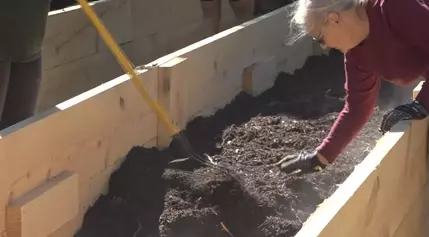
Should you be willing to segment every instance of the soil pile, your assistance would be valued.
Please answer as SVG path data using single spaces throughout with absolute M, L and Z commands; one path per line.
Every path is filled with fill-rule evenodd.
M 137 147 L 132 150 L 120 168 L 111 177 L 109 194 L 101 197 L 86 214 L 83 226 L 77 237 L 259 237 L 289 237 L 294 236 L 308 217 L 324 199 L 329 197 L 337 188 L 336 184 L 342 183 L 373 147 L 376 141 L 381 135 L 377 130 L 381 117 L 378 109 L 354 142 L 348 146 L 336 162 L 321 173 L 303 175 L 287 176 L 276 168 L 269 168 L 265 165 L 273 163 L 285 155 L 304 149 L 311 149 L 318 145 L 326 135 L 344 103 L 344 77 L 342 56 L 323 56 L 310 58 L 303 69 L 296 71 L 294 75 L 279 74 L 274 87 L 256 98 L 243 94 L 238 95 L 233 102 L 210 118 L 198 118 L 191 122 L 186 130 L 186 134 L 195 149 L 201 154 L 207 153 L 213 160 L 234 169 L 240 177 L 241 184 L 227 175 L 215 169 L 204 167 L 198 163 L 191 161 L 178 165 L 167 164 L 173 159 L 185 157 L 173 143 L 169 150 L 161 151 Z

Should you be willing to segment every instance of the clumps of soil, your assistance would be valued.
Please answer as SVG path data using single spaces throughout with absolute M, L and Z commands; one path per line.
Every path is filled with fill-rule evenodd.
M 381 119 L 380 111 L 376 110 L 371 120 L 352 143 L 345 150 L 335 163 L 320 173 L 288 176 L 276 168 L 267 167 L 284 156 L 301 150 L 315 148 L 327 134 L 338 113 L 344 105 L 344 76 L 342 56 L 320 56 L 310 58 L 303 69 L 296 71 L 294 75 L 280 73 L 273 88 L 255 98 L 243 93 L 237 96 L 233 102 L 212 116 L 206 118 L 198 117 L 189 124 L 185 133 L 198 154 L 208 154 L 213 160 L 234 170 L 239 179 L 235 179 L 225 173 L 191 160 L 176 164 L 168 164 L 170 160 L 187 157 L 174 141 L 169 149 L 164 151 L 138 147 L 132 149 L 120 168 L 111 175 L 109 193 L 101 197 L 86 214 L 82 228 L 75 236 L 80 237 L 139 237 L 292 237 L 299 231 L 303 223 L 322 201 L 330 196 L 337 188 L 336 184 L 341 184 L 370 151 L 381 134 L 377 130 Z

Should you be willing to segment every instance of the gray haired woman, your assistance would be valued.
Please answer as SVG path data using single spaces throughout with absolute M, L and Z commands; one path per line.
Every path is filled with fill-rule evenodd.
M 346 98 L 345 105 L 324 141 L 312 151 L 305 151 L 285 157 L 280 165 L 284 172 L 291 172 L 299 169 L 303 172 L 312 172 L 321 170 L 333 162 L 342 151 L 354 138 L 371 116 L 377 100 L 382 78 L 401 86 L 413 84 L 421 75 L 429 80 L 429 0 L 297 0 L 292 22 L 299 31 L 298 36 L 310 35 L 324 47 L 334 48 L 344 53 L 344 64 L 346 75 Z M 429 83 L 424 83 L 422 89 L 415 100 L 411 103 L 398 106 L 385 114 L 379 130 L 383 133 L 389 131 L 399 120 L 416 120 L 426 118 L 428 114 L 429 104 Z

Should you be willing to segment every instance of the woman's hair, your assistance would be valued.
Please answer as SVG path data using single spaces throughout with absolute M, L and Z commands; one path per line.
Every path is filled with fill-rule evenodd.
M 328 13 L 333 12 L 338 12 L 346 10 L 354 9 L 367 4 L 369 0 L 297 0 L 292 4 L 291 21 L 291 39 L 290 43 L 292 43 L 306 35 L 307 35 L 308 31 L 309 23 L 312 27 L 317 24 L 323 24 L 323 22 Z M 311 12 L 311 23 L 309 18 Z

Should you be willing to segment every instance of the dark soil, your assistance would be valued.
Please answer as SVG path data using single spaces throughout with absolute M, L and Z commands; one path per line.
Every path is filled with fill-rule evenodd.
M 202 167 L 196 162 L 189 162 L 180 166 L 167 164 L 171 159 L 183 157 L 173 145 L 170 150 L 162 151 L 138 147 L 132 149 L 120 168 L 111 176 L 109 194 L 101 197 L 87 213 L 82 228 L 76 237 L 261 237 L 293 237 L 299 230 L 303 223 L 322 201 L 330 196 L 337 188 L 336 184 L 341 184 L 370 151 L 381 134 L 377 130 L 380 120 L 380 113 L 377 109 L 372 119 L 361 132 L 356 140 L 351 143 L 333 165 L 320 173 L 303 175 L 287 176 L 276 168 L 269 168 L 265 165 L 273 163 L 283 156 L 304 149 L 314 149 L 327 134 L 338 113 L 343 108 L 344 84 L 343 60 L 339 55 L 310 58 L 303 69 L 296 71 L 294 75 L 280 73 L 273 88 L 256 98 L 243 94 L 238 95 L 233 102 L 209 118 L 198 118 L 191 122 L 185 132 L 196 150 L 202 154 L 207 153 L 215 160 L 235 170 L 240 176 L 241 184 L 222 172 L 212 168 Z

